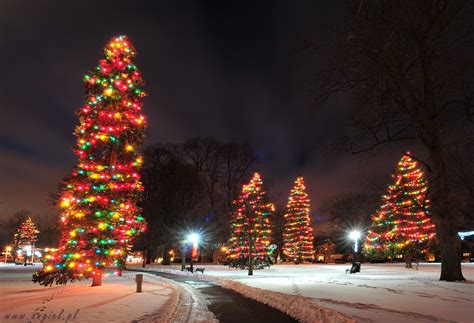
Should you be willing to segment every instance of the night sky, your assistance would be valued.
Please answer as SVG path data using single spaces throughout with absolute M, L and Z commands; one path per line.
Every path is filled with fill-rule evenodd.
M 146 89 L 149 95 L 145 100 L 144 112 L 148 119 L 147 142 L 180 142 L 194 136 L 213 136 L 222 141 L 249 142 L 258 153 L 263 179 L 272 183 L 272 196 L 281 204 L 285 202 L 293 181 L 299 173 L 305 177 L 314 208 L 327 196 L 360 188 L 363 177 L 387 181 L 401 151 L 370 160 L 344 152 L 333 152 L 328 147 L 346 133 L 351 104 L 347 97 L 338 97 L 316 110 L 306 89 L 313 74 L 327 63 L 327 56 L 317 52 L 310 56 L 301 53 L 298 48 L 301 43 L 323 44 L 330 36 L 328 30 L 342 23 L 345 14 L 344 1 L 256 1 L 252 3 L 219 1 L 38 1 L 4 0 L 0 2 L 0 58 L 3 73 L 0 83 L 0 217 L 10 216 L 15 210 L 26 209 L 36 214 L 56 212 L 46 204 L 48 193 L 54 191 L 61 178 L 69 173 L 76 160 L 71 148 L 76 140 L 71 133 L 78 120 L 74 110 L 81 106 L 84 93 L 82 75 L 97 65 L 102 48 L 111 37 L 120 34 L 128 35 L 138 52 L 135 62 L 147 83 Z

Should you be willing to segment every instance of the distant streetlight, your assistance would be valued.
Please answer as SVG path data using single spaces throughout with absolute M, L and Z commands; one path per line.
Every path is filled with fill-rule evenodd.
M 352 240 L 354 240 L 354 252 L 357 253 L 358 251 L 358 241 L 361 236 L 361 233 L 359 231 L 355 230 L 349 233 L 349 238 Z
M 199 241 L 200 237 L 199 238 L 199 234 L 195 233 L 191 233 L 190 235 L 189 233 L 187 240 L 188 238 L 188 241 L 193 243 L 193 245 L 197 245 Z
M 11 246 L 7 246 L 6 248 L 5 255 L 5 263 L 7 263 L 7 257 L 10 256 L 11 250 L 12 252 L 12 248 Z
M 195 233 L 188 234 L 187 241 L 192 243 L 193 245 L 191 256 L 190 269 L 191 272 L 193 272 L 193 259 L 197 252 L 198 245 L 200 238 L 199 234 Z

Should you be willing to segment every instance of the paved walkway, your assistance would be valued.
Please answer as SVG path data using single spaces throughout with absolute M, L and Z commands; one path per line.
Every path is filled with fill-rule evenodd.
M 266 322 L 277 323 L 297 322 L 297 320 L 267 305 L 245 297 L 238 293 L 229 289 L 224 288 L 212 282 L 193 276 L 184 276 L 167 273 L 146 271 L 149 273 L 165 278 L 170 279 L 182 284 L 186 284 L 191 286 L 203 295 L 209 302 L 208 308 L 220 322 L 227 323 L 235 323 L 239 322 L 252 323 Z

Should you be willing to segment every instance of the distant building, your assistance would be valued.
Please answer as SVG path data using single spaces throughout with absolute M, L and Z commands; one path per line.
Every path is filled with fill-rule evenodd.
M 465 232 L 463 236 L 460 233 L 461 241 L 462 261 L 465 262 L 474 262 L 474 231 L 469 231 L 471 232 Z
M 336 262 L 337 254 L 336 256 L 335 250 L 336 246 L 330 239 L 326 240 L 321 244 L 317 246 L 316 247 L 315 252 L 315 259 L 317 262 L 332 263 Z

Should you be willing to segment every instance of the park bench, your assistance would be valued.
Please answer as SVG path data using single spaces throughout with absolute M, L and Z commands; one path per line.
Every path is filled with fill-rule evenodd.
M 360 262 L 354 262 L 353 261 L 352 266 L 350 269 L 346 269 L 346 273 L 349 272 L 351 274 L 355 273 L 360 272 L 361 264 Z

